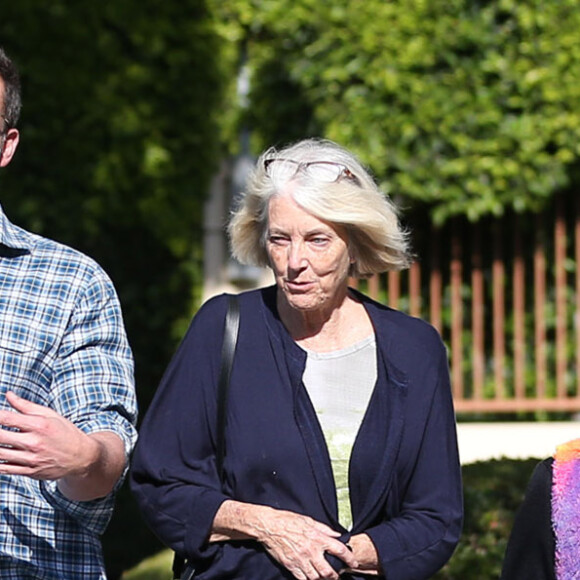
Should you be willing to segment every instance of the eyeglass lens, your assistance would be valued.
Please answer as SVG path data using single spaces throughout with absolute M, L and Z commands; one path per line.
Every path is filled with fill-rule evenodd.
M 339 177 L 343 174 L 345 169 L 343 166 L 328 162 L 315 162 L 305 165 L 304 170 L 309 176 L 317 180 L 327 182 L 333 182 L 339 179 Z
M 293 178 L 298 171 L 302 171 L 310 177 L 319 181 L 328 182 L 332 182 L 336 181 L 343 175 L 349 175 L 350 173 L 346 167 L 340 164 L 328 161 L 318 161 L 303 163 L 287 159 L 270 159 L 265 161 L 265 169 L 267 174 L 283 180 L 288 180 Z
M 270 159 L 265 161 L 265 169 L 268 176 L 275 177 L 285 181 L 292 179 L 299 169 L 301 164 L 293 160 L 281 159 Z

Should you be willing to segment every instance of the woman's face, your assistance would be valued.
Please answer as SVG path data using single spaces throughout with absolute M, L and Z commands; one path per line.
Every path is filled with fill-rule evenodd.
M 271 199 L 269 205 L 266 247 L 278 287 L 283 293 L 288 303 L 292 308 L 302 311 L 314 311 L 333 306 L 333 299 L 343 296 L 347 288 L 350 259 L 345 232 L 314 216 L 303 209 L 286 193 Z

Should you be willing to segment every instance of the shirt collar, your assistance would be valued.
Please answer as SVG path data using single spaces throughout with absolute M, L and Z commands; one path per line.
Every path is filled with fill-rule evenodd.
M 32 249 L 33 243 L 26 232 L 9 221 L 0 204 L 0 256 L 12 257 L 29 253 Z

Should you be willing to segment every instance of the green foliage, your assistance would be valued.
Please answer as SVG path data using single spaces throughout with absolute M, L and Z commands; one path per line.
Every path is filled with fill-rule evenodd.
M 143 561 L 135 567 L 121 576 L 122 580 L 172 580 L 171 566 L 173 557 L 173 553 L 169 550 L 164 550 L 148 558 Z
M 538 0 L 451 1 L 309 0 L 196 0 L 118 0 L 114 2 L 21 0 L 0 5 L 0 42 L 21 67 L 24 93 L 21 146 L 11 166 L 0 171 L 2 204 L 10 217 L 22 226 L 74 246 L 96 258 L 111 275 L 119 291 L 134 352 L 141 410 L 145 409 L 200 294 L 202 206 L 209 182 L 226 147 L 235 152 L 241 125 L 253 128 L 253 150 L 310 135 L 329 136 L 358 152 L 391 194 L 430 205 L 437 222 L 462 212 L 474 219 L 512 207 L 519 211 L 536 209 L 557 190 L 577 180 L 580 122 L 577 106 L 580 89 L 580 13 L 578 0 L 543 3 Z M 140 521 L 126 487 L 104 542 L 111 578 L 160 546 Z M 246 57 L 253 76 L 248 103 L 239 100 L 236 89 L 237 74 Z M 453 560 L 470 559 L 469 544 Z
M 222 42 L 212 27 L 213 18 L 203 0 L 187 0 L 178 4 L 148 0 L 102 3 L 80 0 L 72 5 L 62 0 L 42 4 L 34 0 L 23 0 L 17 4 L 5 3 L 0 10 L 0 40 L 22 70 L 24 105 L 21 126 L 21 146 L 12 165 L 2 172 L 2 202 L 11 219 L 27 228 L 80 248 L 101 262 L 116 281 L 125 309 L 131 341 L 138 359 L 138 376 L 150 389 L 153 376 L 156 380 L 174 348 L 178 333 L 171 330 L 177 319 L 191 315 L 193 284 L 200 276 L 200 250 L 203 201 L 220 155 L 220 135 L 217 118 L 224 89 L 219 67 L 213 65 L 220 53 Z
M 463 479 L 465 514 L 464 529 L 456 551 L 449 562 L 434 578 L 438 580 L 480 580 L 484 578 L 498 578 L 515 514 L 523 499 L 525 488 L 538 459 L 518 460 L 501 459 L 470 464 L 463 467 Z
M 129 338 L 135 354 L 138 392 L 141 412 L 146 408 L 200 295 L 203 203 L 221 154 L 222 108 L 226 86 L 221 54 L 225 49 L 224 40 L 215 30 L 215 20 L 205 0 L 162 2 L 158 0 L 120 0 L 115 2 L 19 0 L 0 4 L 0 43 L 18 64 L 22 75 L 24 108 L 20 125 L 22 143 L 10 167 L 0 170 L 1 200 L 7 215 L 19 225 L 82 250 L 99 261 L 114 280 L 122 302 Z M 136 541 L 139 550 L 158 548 L 158 544 L 138 521 L 138 516 L 126 490 L 122 491 L 110 531 L 123 530 Z M 114 546 L 104 538 L 110 577 L 141 558 L 124 543 Z
M 475 2 L 469 0 L 423 1 L 338 0 L 327 4 L 315 0 L 243 1 L 231 1 L 222 17 L 238 23 L 238 37 L 245 37 L 253 73 L 253 91 L 247 113 L 257 148 L 313 134 L 327 136 L 353 149 L 370 165 L 387 191 L 429 204 L 438 223 L 455 214 L 467 214 L 473 221 L 486 214 L 500 215 L 508 206 L 518 211 L 539 209 L 554 192 L 570 183 L 571 171 L 580 157 L 580 116 L 577 105 L 580 95 L 580 3 L 576 0 L 546 3 L 539 0 Z

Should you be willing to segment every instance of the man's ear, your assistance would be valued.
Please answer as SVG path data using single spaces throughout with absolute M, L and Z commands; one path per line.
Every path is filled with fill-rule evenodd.
M 1 138 L 3 142 L 2 150 L 0 152 L 0 167 L 4 167 L 8 165 L 13 157 L 19 142 L 19 131 L 14 128 L 9 129 L 3 139 Z

